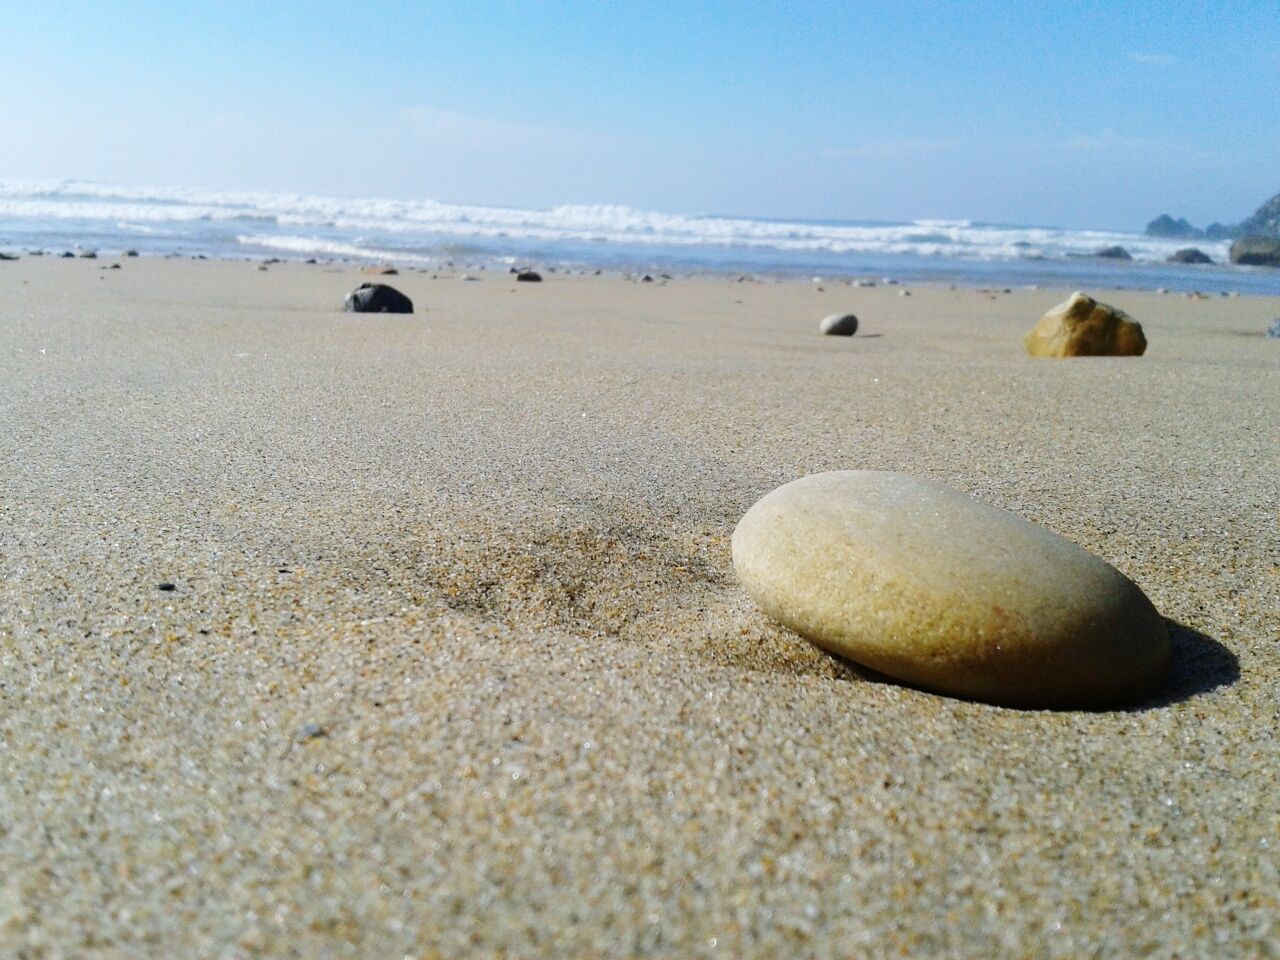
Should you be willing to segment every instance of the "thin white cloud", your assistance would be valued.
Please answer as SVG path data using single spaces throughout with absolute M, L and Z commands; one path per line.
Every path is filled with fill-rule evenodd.
M 830 159 L 871 159 L 894 158 L 950 152 L 963 145 L 966 141 L 954 139 L 906 138 L 889 140 L 873 141 L 846 147 L 827 148 L 821 151 L 822 157 Z
M 431 106 L 414 106 L 399 111 L 402 118 L 416 133 L 430 140 L 446 144 L 495 149 L 562 148 L 582 145 L 595 139 L 578 132 L 516 121 L 473 116 Z
M 1167 66 L 1175 63 L 1175 57 L 1166 53 L 1157 53 L 1129 52 L 1127 55 L 1131 61 L 1141 64 Z
M 1159 138 L 1124 135 L 1107 128 L 1096 134 L 1090 133 L 1068 137 L 1047 143 L 1048 148 L 1080 155 L 1092 155 L 1116 157 L 1150 157 L 1171 158 L 1183 163 L 1204 164 L 1222 162 L 1221 152 L 1196 144 Z

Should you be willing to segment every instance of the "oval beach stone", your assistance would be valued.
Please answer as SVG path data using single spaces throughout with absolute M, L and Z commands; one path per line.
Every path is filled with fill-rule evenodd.
M 1001 704 L 1024 706 L 1101 706 L 1133 700 L 1156 690 L 1166 678 L 1171 648 L 1164 620 L 1137 586 L 1109 564 L 1051 531 L 938 483 L 904 474 L 867 471 L 840 471 L 809 476 L 784 485 L 762 498 L 742 517 L 732 537 L 733 566 L 744 588 L 769 616 L 822 647 L 906 683 L 940 692 Z
M 838 336 L 852 336 L 856 333 L 859 323 L 858 318 L 852 314 L 834 314 L 826 317 L 820 322 L 819 329 L 822 334 Z

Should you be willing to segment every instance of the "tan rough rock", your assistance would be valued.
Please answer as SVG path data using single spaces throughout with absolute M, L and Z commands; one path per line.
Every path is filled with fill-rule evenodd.
M 784 485 L 759 500 L 739 522 L 732 538 L 733 566 L 743 586 L 769 616 L 822 647 L 902 681 L 936 691 L 1001 704 L 1032 706 L 1108 705 L 1134 700 L 1159 688 L 1167 673 L 1171 650 L 1165 622 L 1139 588 L 1109 564 L 1049 530 L 935 482 L 899 473 L 840 471 L 809 476 Z
M 1040 357 L 1112 356 L 1141 356 L 1145 351 L 1147 343 L 1140 324 L 1122 310 L 1099 302 L 1080 292 L 1076 292 L 1065 302 L 1048 311 L 1023 338 L 1029 355 Z

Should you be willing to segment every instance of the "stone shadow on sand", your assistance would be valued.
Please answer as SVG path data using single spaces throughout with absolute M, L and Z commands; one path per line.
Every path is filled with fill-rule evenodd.
M 1165 618 L 1172 646 L 1172 652 L 1169 676 L 1165 686 L 1154 695 L 1128 709 L 1133 712 L 1166 707 L 1235 683 L 1241 675 L 1238 658 L 1223 644 L 1193 628 L 1169 618 Z

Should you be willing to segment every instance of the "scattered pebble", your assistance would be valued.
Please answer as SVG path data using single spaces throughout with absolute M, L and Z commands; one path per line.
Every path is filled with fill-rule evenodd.
M 857 332 L 859 321 L 855 314 L 834 314 L 824 317 L 820 323 L 820 332 L 826 335 L 841 336 L 852 336 Z
M 542 278 L 540 274 L 532 270 L 522 270 L 517 273 L 516 278 L 517 282 L 541 282 Z
M 307 723 L 300 728 L 297 738 L 299 742 L 327 736 L 327 731 L 320 725 L 312 723 Z
M 173 582 L 161 582 L 156 585 L 156 588 L 161 591 L 172 592 L 176 590 L 176 586 Z

